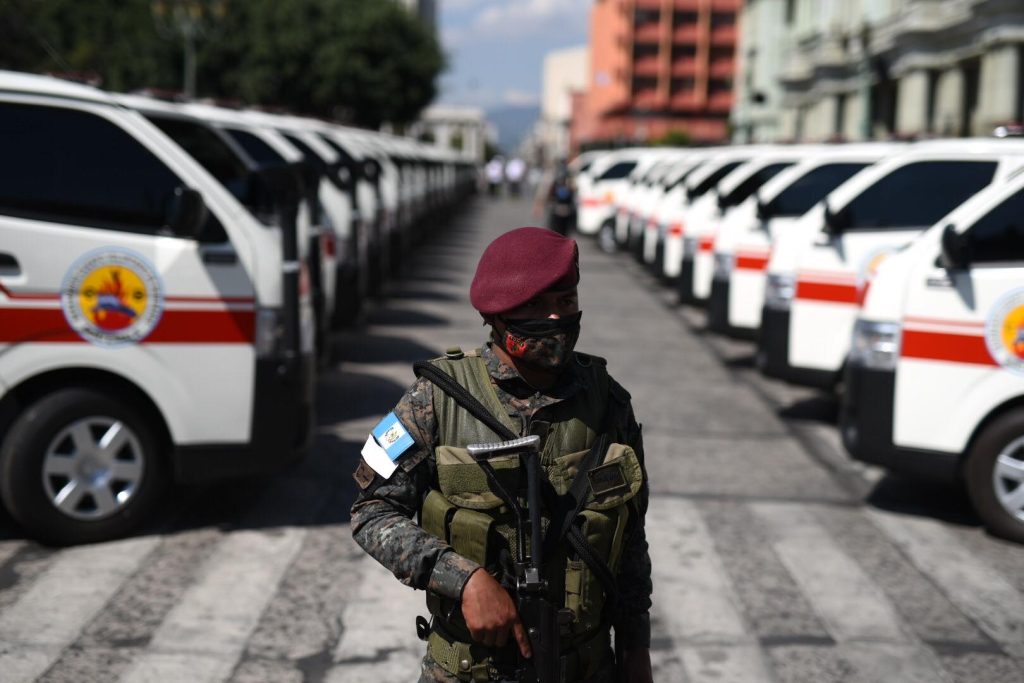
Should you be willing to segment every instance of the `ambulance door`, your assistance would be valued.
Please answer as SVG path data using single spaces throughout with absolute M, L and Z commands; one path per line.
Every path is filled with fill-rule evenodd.
M 867 284 L 876 269 L 885 258 L 990 183 L 997 168 L 996 160 L 954 160 L 944 159 L 912 161 L 893 169 L 842 207 L 828 207 L 834 212 L 826 220 L 826 228 L 801 252 L 789 337 L 789 361 L 792 366 L 833 373 L 840 372 L 847 353 L 855 319 Z
M 36 399 L 29 419 L 17 418 L 5 435 L 5 460 L 4 501 L 16 518 L 42 536 L 62 542 L 117 536 L 149 505 L 162 477 L 163 430 L 138 396 L 118 387 L 132 382 L 154 403 L 175 444 L 247 442 L 250 433 L 254 376 L 254 296 L 252 284 L 218 221 L 205 208 L 202 198 L 139 140 L 157 131 L 106 105 L 41 104 L 0 101 L 0 259 L 0 375 L 14 387 L 46 372 L 87 367 L 93 380 L 77 386 L 66 377 L 59 388 Z M 101 381 L 100 377 L 120 378 L 121 384 Z
M 965 229 L 947 236 L 945 241 L 961 251 L 963 260 L 953 268 L 944 267 L 942 258 L 919 264 L 909 287 L 900 360 L 897 375 L 894 438 L 897 445 L 951 452 L 962 452 L 975 429 L 992 409 L 1024 393 L 1024 188 L 1014 192 Z

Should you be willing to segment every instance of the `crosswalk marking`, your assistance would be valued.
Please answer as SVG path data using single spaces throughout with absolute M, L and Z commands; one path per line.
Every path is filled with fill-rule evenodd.
M 414 626 L 415 615 L 425 615 L 424 593 L 405 587 L 390 573 L 366 554 L 360 566 L 361 579 L 355 583 L 342 618 L 344 631 L 332 657 L 337 664 L 328 675 L 326 683 L 403 683 L 418 679 L 420 662 L 425 652 L 425 644 L 417 638 Z
M 751 682 L 770 680 L 758 648 L 749 635 L 702 518 L 692 502 L 654 496 L 648 511 L 646 528 L 653 566 L 654 608 L 658 613 L 657 625 L 663 623 L 681 653 L 687 679 L 692 681 Z
M 937 522 L 923 518 L 904 516 L 873 510 L 871 514 L 876 523 L 904 550 L 919 570 L 934 580 L 957 607 L 976 621 L 979 627 L 1015 657 L 1024 658 L 1024 597 L 996 571 L 980 562 Z
M 837 641 L 862 640 L 884 640 L 892 642 L 908 642 L 893 607 L 855 562 L 837 547 L 828 533 L 814 520 L 811 509 L 803 505 L 759 503 L 751 506 L 756 515 L 767 522 L 773 533 L 772 543 L 781 560 L 825 621 L 831 634 Z
M 0 671 L 5 681 L 31 681 L 45 671 L 75 639 L 77 635 L 160 542 L 155 536 L 65 550 L 18 601 L 0 615 Z
M 853 665 L 861 680 L 877 680 L 872 673 L 898 672 L 898 681 L 942 681 L 941 667 L 930 652 L 907 632 L 889 600 L 851 557 L 842 551 L 823 527 L 815 520 L 812 508 L 801 504 L 760 503 L 750 505 L 756 515 L 765 521 L 771 530 L 773 546 L 780 558 L 824 621 L 845 659 Z
M 149 647 L 121 679 L 131 683 L 174 681 L 223 681 L 229 676 L 261 614 L 274 593 L 284 573 L 301 546 L 306 531 L 292 528 L 270 531 L 239 531 L 226 538 L 205 566 L 198 580 L 183 596 L 180 603 L 170 612 L 153 637 Z

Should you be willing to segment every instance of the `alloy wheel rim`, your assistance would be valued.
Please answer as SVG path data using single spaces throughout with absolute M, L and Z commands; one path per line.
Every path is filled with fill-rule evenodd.
M 61 430 L 51 442 L 45 453 L 42 470 L 42 481 L 46 497 L 56 509 L 66 516 L 83 521 L 94 521 L 110 517 L 123 509 L 135 496 L 141 484 L 145 469 L 143 449 L 137 436 L 123 421 L 107 416 L 94 416 L 77 420 Z
M 997 456 L 993 473 L 993 483 L 996 497 L 1001 506 L 1013 517 L 1019 521 L 1024 523 L 1024 435 L 1009 443 Z

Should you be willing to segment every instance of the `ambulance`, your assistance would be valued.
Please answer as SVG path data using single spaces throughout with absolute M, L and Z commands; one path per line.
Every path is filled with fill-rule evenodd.
M 50 78 L 0 71 L 0 163 L 7 168 L 0 189 L 0 497 L 13 518 L 38 540 L 61 544 L 93 542 L 129 534 L 157 504 L 165 483 L 271 472 L 302 455 L 310 443 L 313 412 L 313 327 L 307 270 L 299 259 L 296 220 L 300 198 L 274 174 L 253 174 L 240 179 L 257 213 L 250 212 L 222 183 L 148 120 L 97 89 Z
M 843 443 L 854 458 L 909 476 L 962 483 L 983 523 L 993 534 L 1024 543 L 1024 173 L 1018 172 L 1011 180 L 984 189 L 879 267 L 855 323 L 848 361 L 840 424 Z
M 717 153 L 717 148 L 690 151 L 685 156 L 666 177 L 666 190 L 653 212 L 644 235 L 645 262 L 653 251 L 653 267 L 656 275 L 668 285 L 675 286 L 679 275 L 682 258 L 682 222 L 679 215 L 687 200 L 687 179 L 699 169 L 703 163 Z
M 692 280 L 692 258 L 688 262 L 685 256 L 685 241 L 689 232 L 693 230 L 694 208 L 700 213 L 704 213 L 699 205 L 717 185 L 720 180 L 751 158 L 755 147 L 736 147 L 714 152 L 684 180 L 684 201 L 680 204 L 669 208 L 665 215 L 665 222 L 675 228 L 669 230 L 666 236 L 665 251 L 665 270 L 679 273 L 674 279 L 677 290 L 682 292 L 682 280 Z M 687 284 L 686 291 L 692 289 Z M 690 302 L 682 298 L 680 302 Z
M 661 179 L 670 169 L 674 160 L 678 158 L 679 152 L 666 150 L 653 157 L 652 162 L 635 182 L 631 194 L 627 196 L 627 204 L 619 204 L 616 221 L 616 238 L 618 246 L 637 256 L 642 248 L 643 231 L 658 196 L 662 193 L 664 188 L 661 184 Z
M 762 318 L 759 355 L 763 372 L 794 383 L 825 388 L 834 387 L 840 379 L 855 319 L 874 270 L 891 254 L 986 186 L 1001 182 L 1024 163 L 1024 142 L 992 139 L 965 139 L 921 142 L 908 145 L 906 151 L 869 166 L 829 194 L 819 207 L 802 217 L 803 226 L 792 232 L 793 238 L 778 241 L 771 257 Z
M 577 192 L 577 230 L 584 235 L 597 235 L 607 223 L 614 226 L 616 205 L 621 193 L 629 186 L 631 173 L 645 155 L 649 155 L 649 150 L 624 149 L 610 152 L 596 159 L 586 173 L 593 179 L 580 186 Z
M 739 164 L 735 166 L 691 204 L 684 216 L 683 262 L 677 287 L 681 303 L 704 305 L 709 297 L 714 268 L 713 249 L 718 230 L 724 222 L 738 219 L 737 211 L 762 184 L 799 160 L 806 148 L 765 146 L 745 150 Z M 746 204 L 738 214 L 745 216 L 753 213 L 752 205 Z
M 663 269 L 665 214 L 671 207 L 680 205 L 685 197 L 684 179 L 697 167 L 702 157 L 700 153 L 687 152 L 673 157 L 667 170 L 660 180 L 660 192 L 653 198 L 645 222 L 640 247 L 641 260 L 657 275 L 661 275 Z
M 901 149 L 900 145 L 885 143 L 866 143 L 823 147 L 805 152 L 800 163 L 783 171 L 767 183 L 749 200 L 753 202 L 753 215 L 747 211 L 743 220 L 731 221 L 723 225 L 714 242 L 714 272 L 708 308 L 708 328 L 714 331 L 742 338 L 754 338 L 760 327 L 762 306 L 764 302 L 765 274 L 773 241 L 783 233 L 790 231 L 799 219 L 830 192 L 865 167 Z

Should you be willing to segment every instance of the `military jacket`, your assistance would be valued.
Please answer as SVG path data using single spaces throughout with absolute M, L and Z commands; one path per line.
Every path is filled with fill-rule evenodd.
M 398 403 L 394 412 L 415 441 L 415 446 L 401 456 L 396 470 L 386 481 L 362 461 L 354 476 L 361 490 L 351 510 L 353 536 L 360 545 L 406 585 L 430 591 L 442 597 L 458 600 L 466 580 L 480 565 L 454 552 L 450 546 L 417 525 L 413 519 L 427 494 L 438 487 L 437 465 L 434 453 L 438 438 L 433 384 L 422 378 L 410 388 Z M 612 618 L 617 642 L 624 647 L 648 647 L 650 638 L 649 615 L 651 586 L 651 566 L 644 526 L 647 503 L 647 482 L 644 474 L 644 482 L 637 496 L 638 516 L 623 553 L 616 576 L 619 592 L 618 608 Z M 520 432 L 538 410 L 563 402 L 580 392 L 590 390 L 584 372 L 571 365 L 555 385 L 541 394 L 526 384 L 514 369 L 501 363 L 496 354 L 487 345 L 480 352 L 500 403 L 511 423 Z M 632 447 L 642 465 L 643 453 L 640 429 L 628 404 L 615 428 L 624 443 Z

